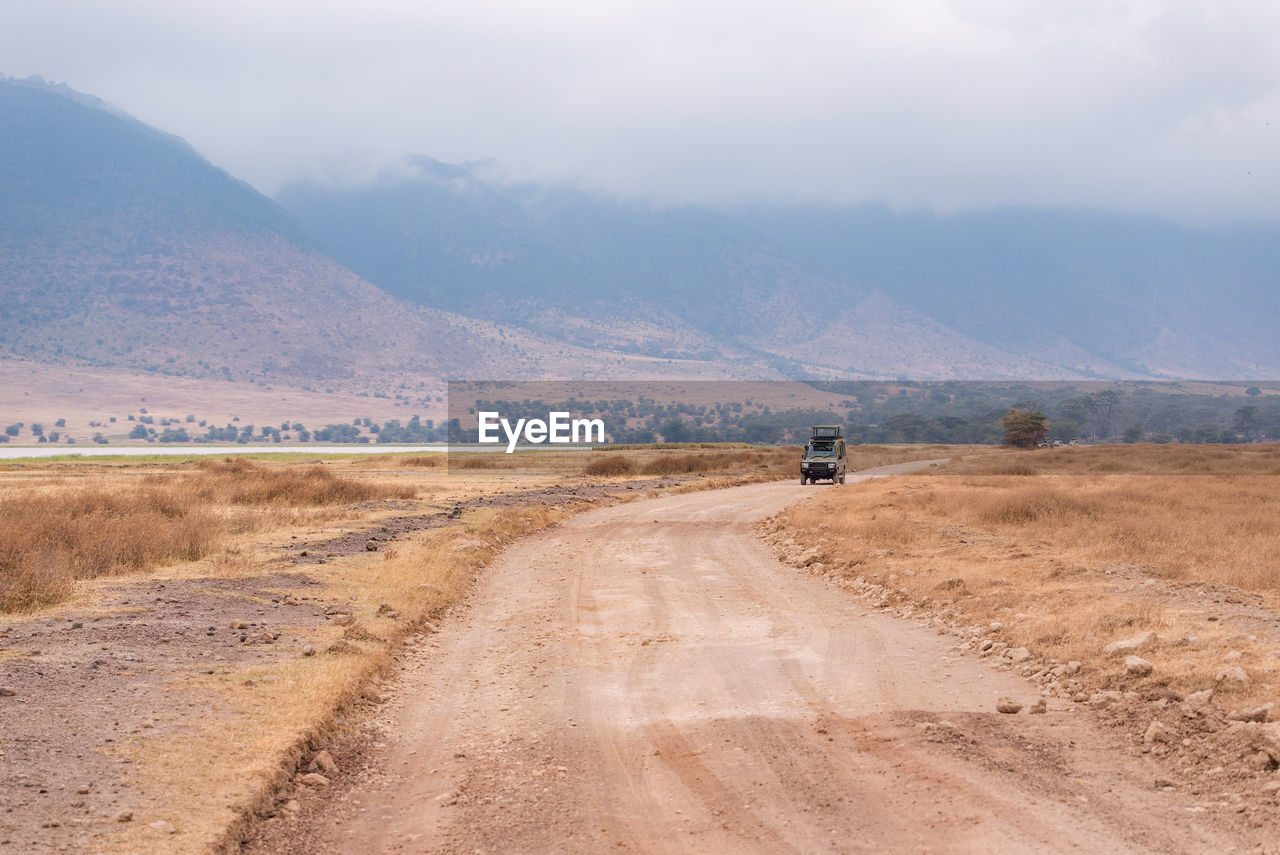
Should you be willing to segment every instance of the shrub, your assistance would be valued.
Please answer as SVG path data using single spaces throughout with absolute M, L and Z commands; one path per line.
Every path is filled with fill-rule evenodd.
M 584 474 L 588 475 L 612 477 L 625 475 L 634 472 L 636 468 L 632 460 L 625 456 L 615 453 L 606 453 L 590 461 L 584 469 Z

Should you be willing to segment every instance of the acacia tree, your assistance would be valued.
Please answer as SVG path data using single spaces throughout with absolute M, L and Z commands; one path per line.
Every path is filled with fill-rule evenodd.
M 1047 437 L 1049 426 L 1048 420 L 1042 412 L 1011 409 L 1002 419 L 1001 424 L 1005 431 L 1004 441 L 1006 445 L 1019 448 L 1033 448 Z

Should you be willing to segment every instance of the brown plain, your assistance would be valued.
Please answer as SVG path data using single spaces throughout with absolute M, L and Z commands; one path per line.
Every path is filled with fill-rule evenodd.
M 830 576 L 880 586 L 885 606 L 910 605 L 962 625 L 1002 622 L 1001 639 L 1047 658 L 1084 663 L 1092 688 L 1190 692 L 1213 688 L 1228 653 L 1254 677 L 1248 687 L 1221 687 L 1237 706 L 1280 700 L 1280 633 L 1266 615 L 1280 611 L 1280 453 L 1277 446 L 1138 446 L 1076 448 L 959 458 L 935 474 L 841 490 L 783 512 L 774 525 L 793 533 L 801 548 L 813 550 L 805 560 Z M 1149 630 L 1158 633 L 1159 646 L 1141 654 L 1157 661 L 1153 675 L 1136 682 L 1100 650 L 1107 643 Z

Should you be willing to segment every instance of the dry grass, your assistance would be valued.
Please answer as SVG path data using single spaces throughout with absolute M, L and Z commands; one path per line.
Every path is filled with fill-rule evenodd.
M 631 458 L 621 454 L 610 453 L 598 456 L 587 464 L 583 470 L 584 474 L 592 476 L 617 477 L 634 473 L 636 466 Z
M 0 612 L 27 611 L 57 602 L 69 595 L 76 580 L 148 570 L 177 562 L 197 560 L 219 547 L 228 535 L 258 529 L 290 518 L 287 514 L 254 512 L 254 507 L 289 509 L 341 505 L 378 499 L 409 498 L 416 494 L 412 485 L 386 485 L 336 476 L 322 465 L 262 464 L 231 458 L 224 462 L 202 461 L 189 472 L 175 471 L 142 477 L 140 485 L 102 481 L 103 486 L 81 486 L 76 480 L 46 479 L 38 486 L 0 494 Z
M 477 454 L 473 455 L 460 456 L 450 465 L 461 470 L 492 470 L 502 468 L 509 468 L 504 461 L 498 460 L 495 454 Z
M 1098 446 L 1064 447 L 1013 452 L 998 450 L 994 453 L 978 454 L 968 452 L 948 468 L 948 473 L 963 474 L 1047 475 L 1052 474 L 1185 474 L 1224 475 L 1235 474 L 1280 475 L 1280 445 L 1178 445 L 1134 444 L 1122 446 Z
M 206 501 L 230 504 L 280 504 L 292 506 L 332 505 L 381 499 L 410 499 L 416 494 L 410 486 L 389 487 L 337 476 L 320 464 L 301 466 L 273 466 L 255 463 L 239 458 L 229 458 L 224 461 L 200 461 L 197 466 L 202 475 L 191 479 L 184 487 Z
M 21 493 L 0 497 L 0 611 L 28 610 L 55 602 L 68 594 L 74 580 L 141 570 L 177 561 L 198 559 L 211 549 L 223 525 L 217 514 L 189 495 L 172 487 L 151 486 L 127 492 L 96 489 L 72 489 L 52 494 Z
M 442 469 L 447 465 L 446 456 L 443 452 L 423 455 L 388 455 L 375 458 L 378 462 L 392 462 L 399 467 L 419 469 Z
M 1223 617 L 1221 602 L 1259 602 L 1280 610 L 1280 477 L 1272 473 L 1280 452 L 1274 448 L 1111 447 L 958 461 L 953 469 L 966 474 L 948 477 L 946 473 L 865 484 L 836 491 L 780 515 L 774 542 L 798 541 L 784 553 L 808 550 L 803 562 L 830 576 L 882 585 L 884 605 L 924 608 L 958 626 L 1004 622 L 1002 637 L 1041 656 L 1085 662 L 1102 686 L 1128 688 L 1126 681 L 1099 652 L 1103 643 L 1150 629 L 1166 640 L 1156 675 L 1143 685 L 1193 691 L 1211 686 L 1227 650 L 1240 649 L 1256 678 L 1249 693 L 1258 700 L 1273 699 L 1280 676 L 1280 659 L 1265 654 L 1280 645 L 1280 633 L 1262 637 L 1246 616 Z

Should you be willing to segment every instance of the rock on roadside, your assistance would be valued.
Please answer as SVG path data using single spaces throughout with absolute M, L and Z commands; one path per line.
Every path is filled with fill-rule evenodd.
M 314 755 L 311 761 L 310 767 L 312 771 L 324 773 L 330 775 L 338 773 L 338 765 L 329 752 L 325 750 L 321 750 Z
M 1241 666 L 1231 666 L 1218 672 L 1215 677 L 1215 681 L 1221 686 L 1226 687 L 1241 687 L 1248 686 L 1251 680 L 1247 672 Z
M 1147 631 L 1131 638 L 1115 641 L 1104 646 L 1102 651 L 1105 656 L 1117 656 L 1131 654 L 1149 647 L 1156 643 L 1158 637 L 1154 631 Z
M 1124 663 L 1125 673 L 1132 676 L 1146 676 L 1151 674 L 1153 669 L 1153 663 L 1147 660 L 1137 656 L 1130 655 L 1125 657 Z
M 996 707 L 998 712 L 1004 714 L 1015 714 L 1021 711 L 1024 706 L 1019 702 L 1007 697 L 1000 697 L 997 702 Z

